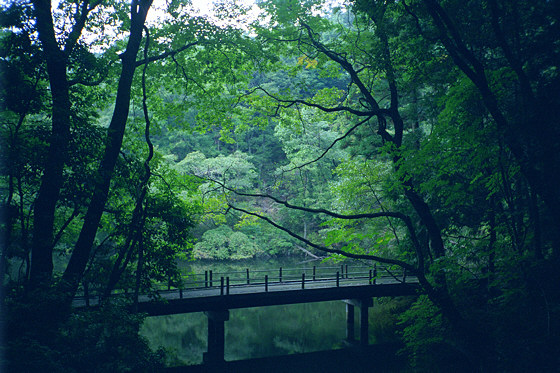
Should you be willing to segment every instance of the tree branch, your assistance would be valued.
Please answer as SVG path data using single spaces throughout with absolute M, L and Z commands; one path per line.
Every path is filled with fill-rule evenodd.
M 491 16 L 491 23 L 498 42 L 509 64 L 516 74 L 522 88 L 522 91 L 529 104 L 534 105 L 534 95 L 528 78 L 523 69 L 523 65 L 514 54 L 512 49 L 507 42 L 504 34 L 500 25 L 499 12 L 499 8 L 496 0 L 489 0 L 488 2 L 490 6 Z
M 77 9 L 75 16 L 75 22 L 65 44 L 64 49 L 64 53 L 67 58 L 70 55 L 73 49 L 76 45 L 81 35 L 89 14 L 93 9 L 99 5 L 101 1 L 97 0 L 90 5 L 88 0 L 86 0 L 82 3 L 80 12 Z M 78 9 L 79 7 L 78 3 L 77 5 Z
M 312 44 L 318 51 L 324 54 L 343 68 L 349 75 L 367 101 L 371 109 L 374 113 L 374 115 L 379 115 L 381 110 L 377 101 L 361 80 L 350 62 L 346 59 L 342 55 L 328 49 L 321 43 L 314 38 L 312 28 L 303 22 L 302 25 L 306 28 Z
M 345 215 L 337 213 L 324 209 L 317 209 L 293 205 L 286 201 L 283 201 L 273 196 L 265 194 L 257 194 L 240 192 L 228 187 L 221 182 L 214 180 L 200 177 L 200 178 L 214 182 L 224 189 L 240 196 L 260 198 L 267 198 L 290 209 L 302 211 L 317 214 L 324 214 L 338 219 L 349 220 L 354 220 L 370 218 L 391 217 L 402 220 L 406 226 L 418 259 L 418 264 L 420 269 L 423 270 L 425 261 L 424 256 L 411 219 L 409 216 L 399 212 L 384 211 L 384 212 Z
M 281 107 L 288 108 L 297 104 L 301 104 L 305 106 L 316 108 L 324 112 L 330 113 L 337 112 L 348 112 L 357 116 L 365 117 L 366 116 L 370 117 L 382 114 L 388 115 L 389 111 L 385 109 L 378 108 L 377 110 L 361 111 L 347 106 L 327 107 L 314 103 L 309 102 L 304 100 L 297 99 L 291 100 L 282 99 L 275 96 L 262 87 L 257 87 L 252 90 L 246 93 L 245 96 L 247 96 L 257 91 L 261 91 L 268 96 L 278 102 L 288 104 Z
M 417 268 L 412 265 L 400 260 L 380 257 L 375 255 L 363 254 L 355 254 L 336 249 L 329 248 L 316 244 L 286 228 L 276 223 L 268 217 L 253 213 L 228 203 L 228 206 L 232 209 L 246 214 L 257 217 L 267 222 L 276 228 L 283 231 L 302 242 L 318 250 L 329 253 L 343 255 L 343 256 L 355 259 L 373 260 L 381 263 L 395 265 L 399 266 L 415 274 L 419 272 Z
M 65 230 L 79 213 L 79 208 L 76 206 L 69 218 L 65 221 L 58 231 L 53 240 L 52 247 L 54 248 L 63 235 Z
M 316 162 L 325 156 L 334 146 L 338 142 L 344 139 L 350 135 L 353 131 L 363 124 L 370 120 L 372 116 L 368 117 L 364 120 L 358 123 L 351 128 L 342 136 L 334 140 L 320 156 L 313 160 L 304 163 L 298 166 L 294 167 L 289 170 L 286 171 L 294 171 L 292 170 L 300 169 L 308 165 Z
M 196 41 L 187 44 L 175 50 L 167 51 L 160 54 L 156 56 L 149 57 L 145 56 L 142 60 L 136 61 L 136 65 L 134 66 L 138 67 L 146 64 L 164 59 L 170 56 L 174 56 L 179 53 L 191 47 L 202 44 L 200 43 L 202 42 Z
M 150 137 L 150 123 L 147 102 L 146 75 L 148 64 L 146 57 L 141 81 L 142 89 L 142 105 L 145 122 L 145 139 L 149 149 L 148 155 L 144 162 L 145 173 L 140 182 L 140 194 L 137 199 L 133 212 L 125 244 L 121 248 L 112 270 L 104 292 L 105 297 L 109 296 L 131 259 L 135 248 L 142 238 L 142 231 L 146 218 L 146 210 L 144 204 L 148 189 L 148 183 L 151 175 L 150 162 L 154 154 L 154 149 Z M 150 41 L 150 35 L 147 27 L 144 24 L 143 29 L 146 35 L 144 51 L 144 56 L 147 57 Z M 141 244 L 138 249 L 141 250 Z

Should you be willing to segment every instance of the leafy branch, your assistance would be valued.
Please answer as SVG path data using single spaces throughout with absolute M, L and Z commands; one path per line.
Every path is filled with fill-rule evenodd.
M 410 238 L 415 250 L 418 261 L 418 269 L 414 273 L 423 270 L 425 262 L 423 252 L 414 227 L 412 220 L 408 215 L 398 212 L 387 211 L 372 213 L 355 214 L 347 215 L 338 213 L 324 209 L 310 208 L 291 204 L 287 201 L 282 200 L 267 194 L 249 193 L 241 192 L 227 186 L 223 183 L 219 181 L 201 177 L 201 178 L 217 184 L 222 188 L 239 196 L 258 198 L 267 198 L 290 209 L 302 211 L 315 214 L 324 214 L 331 217 L 339 219 L 347 220 L 370 219 L 383 217 L 400 219 L 406 225 Z M 276 225 L 269 219 L 253 213 L 249 213 L 250 215 L 260 217 L 276 227 Z M 294 237 L 299 239 L 296 233 L 291 232 L 287 232 L 287 228 L 280 228 Z M 334 253 L 344 255 L 345 251 L 338 250 Z M 229 203 L 227 204 L 233 209 L 238 209 Z M 316 247 L 314 243 L 312 246 L 321 250 L 322 246 Z M 309 244 L 305 238 L 301 241 Z M 336 249 L 327 249 L 331 251 Z M 326 250 L 323 251 L 331 252 Z
M 370 117 L 378 115 L 388 115 L 389 111 L 385 109 L 378 108 L 373 110 L 364 111 L 358 110 L 354 108 L 349 107 L 340 105 L 335 107 L 328 107 L 315 103 L 300 99 L 283 99 L 276 96 L 269 92 L 263 87 L 256 87 L 243 95 L 242 97 L 251 95 L 257 91 L 261 91 L 266 95 L 279 103 L 286 104 L 284 105 L 279 105 L 283 108 L 289 108 L 295 105 L 300 104 L 309 107 L 315 108 L 327 113 L 343 112 L 347 112 L 361 117 Z
M 255 213 L 246 210 L 235 206 L 228 202 L 228 206 L 232 209 L 263 220 L 267 222 L 276 228 L 285 232 L 291 236 L 304 243 L 318 250 L 332 254 L 337 254 L 354 259 L 371 260 L 386 264 L 397 265 L 415 274 L 419 273 L 418 269 L 412 265 L 400 260 L 381 257 L 375 255 L 365 254 L 356 254 L 337 249 L 330 248 L 316 244 L 309 240 L 278 224 L 268 217 Z

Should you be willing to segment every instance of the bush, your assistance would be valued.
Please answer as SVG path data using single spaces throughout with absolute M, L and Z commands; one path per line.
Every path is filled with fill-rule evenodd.
M 223 260 L 227 259 L 234 260 L 253 258 L 259 251 L 257 246 L 248 236 L 241 232 L 234 232 L 229 226 L 220 226 L 218 228 L 205 232 L 201 241 L 196 244 L 194 248 L 194 254 L 195 258 L 204 259 L 214 259 Z

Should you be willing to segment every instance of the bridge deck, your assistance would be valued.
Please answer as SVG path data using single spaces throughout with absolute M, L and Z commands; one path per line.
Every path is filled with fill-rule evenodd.
M 418 293 L 419 285 L 415 277 L 409 277 L 404 281 L 391 277 L 378 278 L 374 284 L 367 278 L 360 277 L 356 278 L 341 279 L 337 281 L 331 279 L 325 280 L 307 281 L 302 285 L 302 281 L 277 282 L 266 284 L 262 283 L 245 285 L 223 286 L 186 290 L 160 291 L 161 301 L 150 300 L 148 296 L 140 296 L 138 310 L 147 313 L 152 316 L 243 308 L 288 304 L 316 302 L 349 299 L 362 299 L 375 297 L 413 295 Z M 77 298 L 74 302 L 74 307 L 81 308 L 86 306 L 85 299 Z M 91 306 L 95 307 L 97 302 L 90 302 Z

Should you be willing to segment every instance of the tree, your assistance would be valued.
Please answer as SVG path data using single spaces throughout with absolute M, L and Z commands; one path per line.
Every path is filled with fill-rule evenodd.
M 138 59 L 144 32 L 148 40 L 149 32 L 145 24 L 151 1 L 139 1 L 129 5 L 120 2 L 116 9 L 100 2 L 61 3 L 53 10 L 49 2 L 39 1 L 31 9 L 15 2 L 10 9 L 20 17 L 14 23 L 13 41 L 29 43 L 29 48 L 36 48 L 38 57 L 43 57 L 50 87 L 49 95 L 40 96 L 46 89 L 40 73 L 33 91 L 47 103 L 52 102 L 50 117 L 52 122 L 46 146 L 46 155 L 41 167 L 41 179 L 29 221 L 32 222 L 30 288 L 49 287 L 53 279 L 53 254 L 58 228 L 62 233 L 66 226 L 57 220 L 62 202 L 78 190 L 73 190 L 80 182 L 65 184 L 65 177 L 68 173 L 85 171 L 91 188 L 86 188 L 78 210 L 68 212 L 71 220 L 83 214 L 83 222 L 60 284 L 60 289 L 67 293 L 67 302 L 71 299 L 86 268 L 111 189 L 115 168 L 121 154 L 127 124 L 131 99 L 135 84 L 141 88 L 146 99 L 147 90 L 161 91 L 161 87 L 135 81 L 135 72 L 138 67 L 144 67 L 168 59 L 172 64 L 160 63 L 153 76 L 166 76 L 171 71 L 185 79 L 166 85 L 170 89 L 183 92 L 186 84 L 195 82 L 192 94 L 195 100 L 191 107 L 207 104 L 210 96 L 222 101 L 225 109 L 231 98 L 211 94 L 221 85 L 230 85 L 232 54 L 228 55 L 225 50 L 237 51 L 242 45 L 233 42 L 240 39 L 240 32 L 214 26 L 201 18 L 190 17 L 189 10 L 178 4 L 171 4 L 167 11 L 176 18 L 166 24 L 165 30 L 152 31 L 151 37 L 160 38 L 173 33 L 175 38 L 150 46 L 147 41 L 144 47 L 144 58 Z M 120 63 L 121 69 L 116 78 L 117 84 L 109 126 L 96 147 L 102 149 L 90 158 L 79 159 L 82 153 L 76 148 L 75 154 L 72 145 L 87 126 L 91 126 L 97 113 L 83 98 L 93 100 L 111 90 L 111 65 Z M 187 76 L 187 71 L 201 72 L 199 66 L 189 66 L 191 59 L 180 55 L 196 47 L 197 62 L 222 79 L 214 85 L 202 80 L 208 75 Z M 20 114 L 22 124 L 26 114 L 38 111 L 19 93 L 20 102 L 9 106 Z M 93 36 L 106 24 L 113 29 L 115 37 L 111 40 Z M 168 114 L 166 105 L 152 95 L 156 115 Z M 18 52 L 27 58 L 27 53 L 15 49 L 6 61 L 14 61 Z M 142 118 L 149 122 L 150 118 L 144 98 Z M 119 56 L 119 61 L 111 58 L 119 47 L 123 51 Z M 43 60 L 36 58 L 37 70 L 41 71 Z M 150 171 L 142 182 L 146 191 Z M 219 118 L 225 114 L 217 110 L 213 113 Z M 128 33 L 126 40 L 119 39 L 124 33 Z M 143 197 L 138 199 L 138 206 L 143 205 Z M 92 48 L 97 48 L 101 51 L 94 55 Z M 13 174 L 9 178 L 11 185 L 15 179 Z M 148 167 L 151 157 L 147 157 L 145 162 Z M 208 60 L 214 60 L 215 64 L 211 67 Z
M 374 200 L 356 207 L 350 204 L 328 208 L 311 208 L 273 195 L 237 192 L 241 195 L 266 198 L 291 209 L 330 216 L 334 226 L 343 231 L 327 230 L 327 246 L 315 243 L 272 219 L 232 204 L 232 208 L 249 215 L 258 216 L 302 241 L 323 251 L 400 266 L 416 274 L 428 296 L 458 333 L 451 344 L 459 343 L 464 348 L 460 354 L 474 367 L 496 364 L 489 352 L 493 346 L 482 344 L 482 331 L 466 309 L 494 302 L 496 278 L 510 278 L 520 289 L 537 288 L 546 293 L 545 299 L 556 299 L 555 290 L 531 280 L 554 266 L 557 248 L 555 234 L 543 237 L 540 205 L 547 205 L 547 227 L 555 231 L 556 199 L 544 190 L 557 190 L 555 168 L 558 163 L 556 147 L 528 129 L 526 113 L 539 126 L 549 122 L 538 116 L 551 110 L 528 105 L 539 113 L 519 112 L 518 98 L 529 101 L 534 92 L 519 93 L 529 86 L 535 91 L 548 92 L 555 87 L 556 75 L 545 78 L 540 74 L 554 64 L 554 57 L 542 57 L 528 46 L 529 37 L 522 42 L 524 55 L 519 61 L 507 45 L 517 40 L 514 32 L 504 44 L 502 27 L 514 27 L 515 9 L 503 4 L 500 8 L 493 2 L 465 5 L 450 3 L 444 9 L 436 1 L 404 2 L 356 2 L 351 24 L 340 22 L 335 14 L 329 21 L 305 10 L 316 3 L 284 3 L 271 1 L 262 3 L 272 21 L 278 23 L 274 30 L 257 27 L 261 40 L 282 50 L 317 61 L 317 69 L 327 69 L 328 63 L 334 63 L 352 80 L 346 91 L 339 94 L 323 90 L 312 98 L 304 97 L 293 91 L 274 91 L 263 85 L 254 89 L 251 101 L 263 114 L 294 113 L 301 107 L 325 113 L 341 113 L 353 121 L 335 142 L 345 142 L 353 154 L 364 158 L 363 165 L 390 165 L 391 173 L 382 174 L 387 189 L 371 188 L 371 177 L 352 184 L 369 188 L 368 196 Z M 365 228 L 376 224 L 353 222 L 368 218 L 397 219 L 388 224 L 388 235 L 379 234 L 381 242 L 395 241 L 394 250 L 381 251 Z M 481 298 L 469 304 L 463 296 L 475 277 L 493 284 L 478 294 Z M 495 268 L 499 261 L 528 264 L 525 281 L 507 268 Z M 533 84 L 526 85 L 528 62 L 532 57 L 537 59 Z M 537 11 L 532 8 L 522 29 L 534 29 Z M 539 314 L 551 310 L 541 301 L 527 306 Z M 551 41 L 552 30 L 547 23 L 545 35 L 536 39 L 545 46 Z M 553 125 L 538 133 L 557 138 L 558 125 Z M 469 14 L 454 23 L 450 14 Z M 368 125 L 373 125 L 375 135 L 365 136 Z M 550 179 L 536 187 L 545 174 Z M 484 37 L 490 29 L 496 39 Z M 398 236 L 407 234 L 406 245 Z M 439 100 L 439 105 L 429 104 L 429 100 Z M 515 131 L 515 125 L 524 126 L 522 131 Z M 328 38 L 329 33 L 336 32 L 337 38 Z M 363 140 L 358 147 L 349 142 Z M 499 314 L 504 309 L 489 307 Z M 554 5 L 548 4 L 542 8 L 551 10 Z M 367 196 L 356 192 L 355 198 Z
M 149 280 L 176 276 L 171 259 L 187 239 L 192 220 L 179 218 L 195 208 L 180 197 L 199 185 L 204 207 L 211 209 L 197 249 L 201 256 L 252 256 L 256 251 L 255 243 L 244 235 L 257 217 L 319 251 L 401 267 L 418 278 L 426 294 L 403 316 L 408 344 L 416 353 L 434 347 L 463 360 L 472 369 L 507 370 L 528 361 L 541 364 L 543 354 L 556 351 L 558 332 L 552 321 L 558 313 L 558 289 L 554 289 L 559 248 L 558 145 L 558 49 L 556 43 L 558 4 L 548 1 L 503 3 L 492 0 L 473 2 L 422 0 L 396 1 L 358 0 L 339 10 L 324 10 L 323 1 L 260 1 L 263 12 L 249 32 L 191 17 L 182 3 L 169 3 L 169 18 L 158 28 L 145 24 L 150 0 L 120 3 L 113 21 L 118 37 L 108 44 L 102 39 L 95 45 L 101 52 L 94 54 L 85 41 L 85 30 L 95 33 L 108 10 L 103 3 L 62 3 L 57 10 L 38 0 L 32 8 L 16 3 L 9 11 L 18 16 L 5 28 L 7 51 L 2 60 L 2 79 L 7 82 L 3 134 L 13 168 L 3 168 L 8 216 L 4 239 L 23 263 L 31 258 L 31 288 L 49 287 L 53 279 L 52 261 L 54 250 L 67 249 L 71 256 L 58 287 L 67 305 L 89 269 L 112 273 L 106 289 L 133 284 L 137 291 L 150 288 Z M 533 348 L 522 355 L 503 345 L 520 328 Z M 158 153 L 149 136 L 153 131 L 173 145 L 162 146 L 181 160 L 167 169 L 165 161 L 174 155 Z M 106 132 L 94 123 L 98 111 L 89 102 L 102 102 L 101 116 L 111 123 Z M 186 186 L 172 169 L 206 178 Z M 439 311 L 443 317 L 431 322 L 418 321 Z M 222 3 L 222 11 L 233 16 L 237 10 Z M 213 148 L 196 152 L 196 141 Z M 181 140 L 195 131 L 206 135 Z M 424 337 L 437 330 L 437 341 Z M 129 115 L 131 101 L 140 108 Z M 504 316 L 509 308 L 516 309 L 515 316 Z M 31 256 L 24 245 L 31 238 Z M 122 49 L 120 60 L 110 57 Z M 242 216 L 222 215 L 233 210 Z M 25 68 L 15 61 L 30 62 Z M 488 330 L 492 338 L 481 337 Z
M 550 140 L 559 137 L 559 125 L 554 118 L 558 118 L 558 74 L 548 73 L 557 65 L 559 52 L 554 44 L 556 29 L 555 22 L 549 23 L 550 15 L 559 11 L 557 3 L 544 1 L 536 3 L 501 4 L 495 0 L 484 1 L 466 6 L 451 4 L 445 7 L 435 0 L 422 1 L 422 10 L 408 9 L 417 20 L 421 17 L 429 22 L 457 66 L 474 83 L 482 98 L 485 106 L 495 122 L 503 139 L 513 153 L 532 189 L 541 197 L 556 220 L 560 221 L 560 200 L 557 192 L 560 180 L 556 165 L 560 162 L 557 142 Z M 476 15 L 481 15 L 481 23 L 476 25 L 464 23 L 460 19 L 472 19 Z M 457 18 L 455 14 L 468 14 L 473 16 Z M 508 80 L 509 86 L 504 87 L 504 77 Z M 419 22 L 420 32 L 425 32 Z
M 39 39 L 45 59 L 52 102 L 51 116 L 52 120 L 51 133 L 48 140 L 48 150 L 40 186 L 35 203 L 33 218 L 32 259 L 30 278 L 32 287 L 44 286 L 50 283 L 53 269 L 52 258 L 55 213 L 62 189 L 63 171 L 68 159 L 68 145 L 71 139 L 72 107 L 72 87 L 76 84 L 87 84 L 79 73 L 88 60 L 76 58 L 85 51 L 79 43 L 80 38 L 92 11 L 101 4 L 83 1 L 74 8 L 65 8 L 66 4 L 61 4 L 60 9 L 69 12 L 68 16 L 72 19 L 71 28 L 62 40 L 57 40 L 57 20 L 53 15 L 50 2 L 38 1 L 33 4 L 33 12 Z M 109 128 L 108 137 L 113 143 L 107 146 L 105 160 L 100 168 L 100 185 L 96 187 L 82 232 L 82 238 L 74 251 L 73 258 L 65 273 L 65 280 L 69 281 L 75 289 L 89 257 L 89 252 L 105 200 L 116 158 L 119 152 L 127 116 L 132 78 L 136 64 L 136 55 L 139 50 L 143 27 L 150 2 L 132 3 L 131 14 L 131 33 L 127 49 L 122 57 L 123 67 L 115 108 L 113 121 Z M 70 78 L 71 71 L 76 73 Z M 72 64 L 77 61 L 77 67 Z

